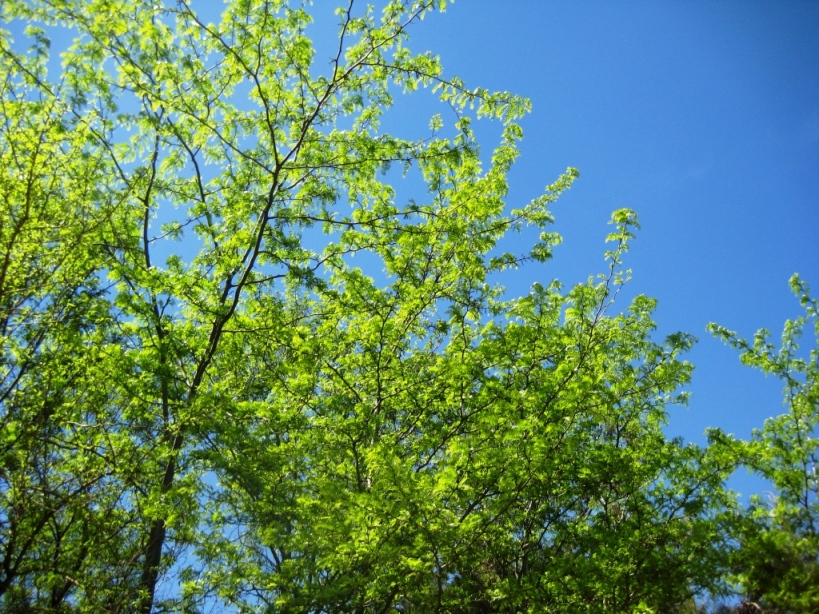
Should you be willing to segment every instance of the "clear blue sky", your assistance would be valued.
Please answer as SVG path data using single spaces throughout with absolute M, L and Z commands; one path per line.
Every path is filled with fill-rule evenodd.
M 801 312 L 786 283 L 791 274 L 798 271 L 819 296 L 819 2 L 554 2 L 546 0 L 457 1 L 442 15 L 431 16 L 411 29 L 412 49 L 430 49 L 441 56 L 446 71 L 464 79 L 468 85 L 515 92 L 531 98 L 534 112 L 525 120 L 522 155 L 511 175 L 510 205 L 528 201 L 569 165 L 580 169 L 580 178 L 555 207 L 556 229 L 565 237 L 552 262 L 541 269 L 523 269 L 507 287 L 511 293 L 526 293 L 532 281 L 557 278 L 568 285 L 603 270 L 603 240 L 611 210 L 625 206 L 637 210 L 642 227 L 627 260 L 634 273 L 630 291 L 658 298 L 658 335 L 684 330 L 701 338 L 689 358 L 695 365 L 690 409 L 673 409 L 668 432 L 701 443 L 706 426 L 718 426 L 743 438 L 782 409 L 781 383 L 741 365 L 734 351 L 709 337 L 704 326 L 713 320 L 748 337 L 764 326 L 778 339 L 784 320 Z M 739 475 L 733 485 L 746 495 L 760 484 Z

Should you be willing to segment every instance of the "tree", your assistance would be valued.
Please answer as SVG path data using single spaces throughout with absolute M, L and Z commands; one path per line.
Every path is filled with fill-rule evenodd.
M 808 612 L 819 608 L 819 483 L 815 469 L 819 452 L 819 440 L 816 428 L 819 421 L 819 305 L 810 296 L 808 286 L 795 274 L 789 282 L 805 310 L 805 315 L 785 323 L 779 350 L 769 342 L 769 332 L 763 329 L 757 332 L 752 342 L 746 341 L 730 330 L 714 325 L 710 326 L 711 332 L 738 350 L 743 363 L 783 380 L 787 412 L 767 420 L 748 442 L 729 441 L 719 434 L 718 440 L 735 448 L 738 457 L 747 468 L 768 480 L 777 492 L 767 500 L 757 496 L 753 498 L 747 513 L 742 516 L 737 534 L 741 547 L 736 553 L 734 566 L 746 596 L 752 602 L 758 602 L 766 612 Z M 812 324 L 815 341 L 807 357 L 799 353 L 799 342 L 805 327 Z
M 234 0 L 214 25 L 189 3 L 9 0 L 3 18 L 25 20 L 33 47 L 24 52 L 2 31 L 2 261 L 0 293 L 3 327 L 0 458 L 0 603 L 9 611 L 143 612 L 192 611 L 215 604 L 243 611 L 295 612 L 652 610 L 672 608 L 704 590 L 720 591 L 732 497 L 723 487 L 732 463 L 662 434 L 668 404 L 679 402 L 692 368 L 680 358 L 693 339 L 678 333 L 654 342 L 653 300 L 639 295 L 619 314 L 613 301 L 629 277 L 621 262 L 638 222 L 628 209 L 614 212 L 608 272 L 573 288 L 534 284 L 529 295 L 510 299 L 492 279 L 509 268 L 547 260 L 555 243 L 548 207 L 578 176 L 571 168 L 530 203 L 508 210 L 506 175 L 516 157 L 527 100 L 446 79 L 437 58 L 408 50 L 407 26 L 446 4 L 443 0 L 392 0 L 380 12 L 340 7 L 338 37 L 330 63 L 315 61 L 306 6 L 283 1 Z M 450 115 L 432 117 L 427 137 L 407 141 L 380 129 L 397 91 L 432 90 Z M 66 27 L 76 35 L 58 79 L 50 79 L 46 27 Z M 521 254 L 499 253 L 503 237 L 526 226 L 541 229 L 540 239 Z M 482 154 L 471 126 L 478 117 L 498 122 L 500 138 L 490 157 Z M 399 196 L 398 186 L 416 191 L 415 200 Z

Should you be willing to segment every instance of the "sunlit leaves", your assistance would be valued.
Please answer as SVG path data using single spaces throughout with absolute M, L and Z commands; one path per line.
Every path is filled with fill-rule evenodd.
M 446 73 L 438 56 L 410 49 L 409 27 L 446 2 L 393 0 L 379 10 L 350 2 L 337 9 L 338 28 L 329 59 L 317 57 L 310 5 L 284 1 L 234 0 L 216 20 L 199 14 L 198 2 L 8 1 L 3 15 L 29 22 L 30 50 L 2 31 L 0 122 L 0 312 L 2 335 L 0 406 L 0 599 L 6 608 L 93 612 L 196 611 L 216 607 L 268 612 L 487 611 L 667 610 L 699 591 L 723 588 L 725 518 L 734 508 L 723 483 L 738 448 L 689 446 L 664 436 L 669 404 L 682 403 L 692 367 L 682 359 L 694 340 L 681 332 L 655 340 L 654 300 L 638 294 L 624 310 L 613 302 L 630 276 L 622 261 L 638 225 L 635 213 L 624 209 L 613 213 L 606 271 L 572 288 L 545 281 L 523 297 L 507 296 L 494 274 L 549 259 L 561 238 L 551 230 L 551 206 L 579 175 L 572 167 L 526 204 L 508 203 L 508 173 L 517 158 L 527 99 L 470 85 Z M 439 108 L 412 138 L 386 133 L 381 126 L 397 95 L 427 96 Z M 789 421 L 769 423 L 753 443 L 783 450 L 764 469 L 793 489 L 791 438 L 807 435 Z M 816 367 L 795 354 L 799 321 L 789 324 L 787 350 L 775 356 L 764 335 L 746 348 L 746 361 L 789 375 Z M 46 25 L 64 28 L 75 40 L 63 54 L 62 75 L 50 80 Z M 797 385 L 791 407 L 809 414 L 815 394 Z M 497 142 L 478 142 L 479 121 L 497 121 Z M 509 250 L 509 233 L 535 229 L 538 238 Z
M 769 341 L 769 331 L 759 330 L 751 343 L 715 323 L 708 327 L 711 332 L 738 350 L 743 363 L 781 379 L 783 383 L 786 412 L 768 419 L 762 428 L 755 430 L 750 441 L 740 442 L 718 436 L 716 443 L 733 451 L 740 463 L 770 481 L 776 491 L 770 498 L 754 497 L 747 515 L 740 520 L 738 533 L 741 546 L 736 556 L 735 567 L 747 597 L 768 607 L 784 611 L 806 611 L 817 608 L 819 596 L 815 587 L 819 572 L 816 555 L 819 544 L 816 533 L 819 526 L 819 483 L 815 468 L 819 454 L 817 427 L 819 419 L 819 309 L 807 285 L 795 274 L 790 281 L 791 288 L 805 310 L 805 314 L 785 323 L 779 348 Z M 799 341 L 806 328 L 813 331 L 815 339 L 807 352 L 800 350 Z

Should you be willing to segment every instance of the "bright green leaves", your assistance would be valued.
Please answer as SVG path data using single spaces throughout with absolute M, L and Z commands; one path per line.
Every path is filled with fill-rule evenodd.
M 632 608 L 642 601 L 658 609 L 683 600 L 700 587 L 718 588 L 712 573 L 722 562 L 716 513 L 731 500 L 720 487 L 728 469 L 712 466 L 699 449 L 667 441 L 662 433 L 667 403 L 690 376 L 690 367 L 678 359 L 692 339 L 674 334 L 664 346 L 651 342 L 653 300 L 637 296 L 628 312 L 613 316 L 607 284 L 586 284 L 563 294 L 558 284 L 536 288 L 525 298 L 505 300 L 478 290 L 480 278 L 444 280 L 462 266 L 456 257 L 451 263 L 426 230 L 460 209 L 451 203 L 417 228 L 405 224 L 391 235 L 394 263 L 408 240 L 422 264 L 396 266 L 384 289 L 359 270 L 339 266 L 329 284 L 303 305 L 303 315 L 282 315 L 291 325 L 282 329 L 260 312 L 246 323 L 266 333 L 248 338 L 255 351 L 245 357 L 247 369 L 272 369 L 258 378 L 266 400 L 224 446 L 242 453 L 222 465 L 225 476 L 243 475 L 242 482 L 220 494 L 227 508 L 248 513 L 241 549 L 252 552 L 262 544 L 273 554 L 233 573 L 239 554 L 225 541 L 213 570 L 247 608 L 259 593 L 275 603 L 274 610 L 312 607 L 335 611 L 389 607 L 470 611 L 478 606 L 508 611 L 566 609 L 581 598 L 617 611 Z M 484 320 L 489 303 L 509 320 Z M 249 478 L 273 469 L 267 487 Z M 276 353 L 285 353 L 289 360 L 277 363 Z M 686 560 L 686 576 L 675 573 Z M 218 529 L 208 539 L 220 541 Z
M 125 578 L 132 555 L 134 513 L 122 504 L 122 481 L 138 479 L 140 458 L 148 456 L 134 441 L 146 434 L 143 423 L 132 412 L 131 399 L 113 382 L 127 380 L 129 362 L 122 357 L 121 337 L 101 272 L 108 266 L 108 249 L 115 241 L 111 226 L 118 202 L 109 180 L 113 170 L 105 153 L 95 147 L 94 121 L 80 109 L 72 108 L 72 96 L 43 81 L 46 72 L 32 69 L 32 62 L 44 62 L 44 55 L 35 50 L 26 59 L 5 48 L 0 59 L 3 92 L 0 101 L 0 296 L 0 382 L 0 459 L 0 493 L 3 570 L 0 580 L 6 609 L 38 607 L 45 603 L 60 604 L 82 581 L 98 604 L 105 601 L 111 574 Z M 116 560 L 108 566 L 95 556 L 109 546 Z M 112 606 L 118 601 L 108 593 Z
M 779 348 L 768 341 L 768 332 L 761 329 L 750 343 L 726 329 L 711 323 L 708 330 L 738 350 L 743 363 L 783 380 L 786 413 L 768 419 L 762 428 L 754 431 L 752 439 L 747 442 L 719 440 L 718 444 L 731 450 L 739 463 L 770 481 L 777 492 L 769 499 L 755 498 L 738 528 L 740 547 L 735 559 L 735 567 L 747 597 L 768 607 L 790 611 L 809 611 L 819 604 L 816 580 L 819 575 L 815 554 L 819 548 L 819 481 L 814 470 L 819 456 L 817 432 L 819 416 L 819 305 L 810 295 L 807 285 L 795 274 L 790 281 L 791 288 L 805 310 L 805 314 L 785 323 Z M 813 330 L 814 342 L 807 353 L 801 351 L 798 342 L 806 328 Z
M 0 358 L 0 601 L 6 608 L 78 611 L 196 611 L 222 606 L 243 611 L 577 611 L 578 604 L 602 611 L 665 610 L 699 590 L 720 589 L 731 456 L 667 440 L 663 433 L 669 404 L 681 402 L 692 368 L 681 359 L 693 339 L 680 333 L 654 341 L 653 300 L 640 295 L 622 312 L 612 302 L 629 276 L 621 263 L 638 221 L 629 209 L 614 212 L 607 272 L 573 288 L 537 283 L 526 297 L 507 297 L 491 275 L 553 256 L 552 205 L 579 175 L 572 167 L 527 204 L 509 211 L 507 175 L 517 157 L 527 99 L 470 86 L 444 73 L 437 55 L 410 51 L 407 27 L 446 2 L 394 0 L 378 11 L 350 2 L 336 12 L 340 27 L 329 63 L 316 56 L 307 4 L 234 0 L 214 24 L 189 3 L 9 1 L 3 14 L 28 20 L 32 49 L 22 53 L 2 32 L 0 120 L 0 318 L 3 354 Z M 767 425 L 748 449 L 765 448 L 764 470 L 796 494 L 803 450 L 815 402 L 815 359 L 800 359 L 793 341 L 806 320 L 790 324 L 782 354 L 760 337 L 746 360 L 788 377 L 793 414 Z M 442 111 L 413 139 L 385 133 L 381 120 L 399 92 L 436 97 Z M 47 80 L 48 43 L 39 24 L 60 24 L 78 37 L 65 54 L 61 79 Z M 540 236 L 519 253 L 496 254 L 509 234 L 531 226 Z M 474 122 L 498 121 L 499 140 L 490 155 L 481 155 Z M 782 496 L 780 516 L 802 520 L 799 497 Z M 779 549 L 802 557 L 802 541 Z

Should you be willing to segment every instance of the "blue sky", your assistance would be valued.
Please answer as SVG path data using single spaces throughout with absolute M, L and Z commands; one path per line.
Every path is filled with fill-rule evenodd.
M 556 229 L 565 238 L 551 263 L 539 270 L 523 269 L 507 286 L 511 293 L 526 293 L 531 282 L 557 278 L 569 285 L 603 270 L 603 244 L 610 212 L 623 206 L 637 210 L 642 228 L 626 260 L 634 272 L 630 292 L 647 294 L 660 300 L 656 316 L 659 336 L 683 329 L 701 338 L 689 358 L 696 366 L 689 409 L 673 409 L 668 432 L 701 443 L 706 426 L 717 426 L 742 437 L 782 410 L 780 382 L 742 366 L 733 350 L 710 338 L 704 327 L 713 320 L 746 336 L 765 326 L 777 340 L 785 319 L 801 314 L 786 281 L 796 271 L 819 293 L 819 2 L 554 2 L 543 0 L 476 1 L 452 3 L 444 15 L 433 15 L 412 27 L 410 47 L 417 51 L 430 49 L 441 56 L 446 73 L 459 75 L 468 85 L 515 92 L 531 99 L 534 111 L 523 121 L 522 155 L 511 175 L 510 206 L 530 200 L 569 165 L 580 169 L 580 178 L 555 206 Z M 746 495 L 759 484 L 739 476 L 733 484 Z

